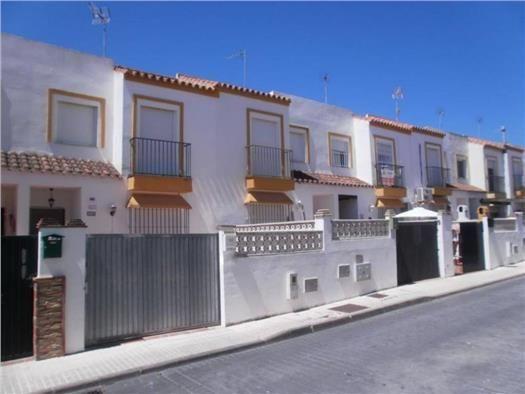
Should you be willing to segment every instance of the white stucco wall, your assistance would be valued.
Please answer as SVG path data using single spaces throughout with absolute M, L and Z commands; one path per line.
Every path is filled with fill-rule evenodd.
M 192 207 L 190 214 L 190 232 L 215 232 L 218 224 L 234 224 L 247 223 L 248 215 L 244 202 L 246 195 L 245 180 L 247 173 L 246 147 L 247 143 L 247 109 L 251 109 L 279 114 L 283 116 L 283 125 L 285 140 L 285 149 L 288 145 L 288 106 L 232 94 L 221 93 L 218 98 L 184 91 L 128 81 L 124 81 L 124 102 L 122 143 L 124 147 L 123 161 L 124 175 L 129 174 L 130 152 L 129 140 L 132 134 L 132 119 L 133 95 L 140 95 L 176 101 L 184 103 L 183 141 L 191 144 L 191 173 L 193 192 L 183 195 Z
M 232 250 L 224 250 L 222 263 L 223 275 L 223 324 L 232 324 L 308 308 L 380 290 L 397 286 L 397 275 L 395 239 L 386 237 L 343 241 L 333 241 L 329 236 L 325 238 L 324 250 L 318 252 L 246 257 L 235 257 Z M 355 280 L 355 263 L 357 254 L 361 254 L 366 262 L 371 262 L 371 279 L 359 282 Z M 291 300 L 287 299 L 287 281 L 289 272 L 297 273 L 299 286 L 298 297 Z M 318 278 L 318 292 L 304 293 L 304 278 Z M 351 264 L 352 274 L 350 278 L 337 278 L 338 264 Z
M 484 220 L 484 231 L 486 234 L 484 239 L 485 255 L 489 259 L 486 263 L 486 268 L 491 269 L 519 262 L 525 260 L 525 229 L 521 213 L 516 213 L 517 224 L 516 231 L 495 231 L 493 227 L 487 226 L 487 220 Z M 513 250 L 517 246 L 517 253 Z
M 38 254 L 38 277 L 53 276 L 65 276 L 65 303 L 64 320 L 65 350 L 66 354 L 78 352 L 84 350 L 85 304 L 85 260 L 86 228 L 71 228 L 62 227 L 58 228 L 42 228 L 39 233 Z M 58 258 L 44 258 L 42 237 L 50 234 L 56 234 L 64 236 L 62 240 L 62 257 Z
M 46 207 L 49 192 L 49 188 L 54 188 L 55 208 L 66 208 L 66 220 L 80 218 L 87 224 L 89 233 L 120 233 L 128 233 L 128 227 L 127 223 L 128 217 L 125 207 L 127 191 L 125 180 L 113 179 L 87 176 L 67 175 L 53 175 L 1 170 L 2 185 L 14 186 L 16 191 L 16 226 L 18 235 L 25 235 L 29 233 L 29 207 Z M 91 204 L 89 198 L 94 196 L 96 204 L 96 216 L 87 216 L 88 206 Z M 118 207 L 114 217 L 109 216 L 109 208 L 113 203 Z M 64 193 L 59 189 L 67 189 L 70 198 L 62 198 Z
M 112 60 L 29 40 L 2 32 L 2 60 L 1 64 L 2 94 L 2 150 L 28 151 L 101 160 L 110 160 L 114 157 L 113 134 L 114 125 L 113 118 L 113 105 L 114 73 Z M 72 146 L 47 142 L 48 120 L 48 89 L 58 89 L 81 94 L 105 98 L 105 148 Z
M 468 167 L 470 183 L 475 186 L 483 190 L 487 190 L 486 177 L 486 166 L 484 154 L 484 149 L 482 145 L 470 142 L 468 144 Z
M 369 217 L 376 218 L 377 214 L 376 209 L 370 209 L 370 206 L 375 204 L 375 198 L 374 189 L 370 187 L 364 188 L 336 186 L 312 184 L 308 184 L 296 183 L 294 191 L 289 193 L 294 197 L 295 201 L 301 201 L 303 205 L 307 220 L 312 219 L 315 213 L 314 204 L 314 199 L 323 197 L 326 201 L 321 208 L 331 208 L 331 212 L 334 218 L 340 218 L 338 196 L 341 195 L 352 195 L 357 197 L 358 216 L 365 219 Z M 302 220 L 302 216 L 297 216 L 296 220 Z

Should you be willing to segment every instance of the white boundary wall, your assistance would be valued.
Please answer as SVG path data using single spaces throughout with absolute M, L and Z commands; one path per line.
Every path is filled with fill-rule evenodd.
M 88 228 L 82 227 L 45 227 L 40 229 L 38 236 L 38 277 L 51 277 L 65 276 L 65 302 L 64 319 L 65 353 L 68 354 L 78 352 L 84 350 L 85 334 L 84 336 L 85 324 L 85 263 L 86 233 Z M 58 258 L 43 258 L 43 246 L 42 237 L 51 234 L 55 234 L 64 236 L 62 243 L 62 257 Z
M 515 212 L 516 227 L 515 231 L 507 230 L 499 230 L 494 227 L 489 227 L 489 222 L 487 218 L 483 218 L 484 245 L 485 247 L 485 269 L 491 269 L 519 262 L 525 260 L 525 227 L 523 221 L 523 213 Z M 499 219 L 493 219 L 496 221 Z
M 300 310 L 380 290 L 397 286 L 397 268 L 395 239 L 390 231 L 390 236 L 384 237 L 332 241 L 331 216 L 315 217 L 315 230 L 323 229 L 324 238 L 323 250 L 306 252 L 243 257 L 236 257 L 235 252 L 228 238 L 233 236 L 220 232 L 221 256 L 222 324 L 227 325 Z M 363 255 L 363 263 L 371 263 L 371 275 L 370 280 L 356 281 L 356 255 Z M 298 280 L 298 293 L 296 299 L 288 299 L 288 273 L 296 273 Z M 309 278 L 318 278 L 318 291 L 305 293 L 304 280 Z M 351 274 L 348 278 L 338 278 L 338 268 L 339 264 L 350 264 Z

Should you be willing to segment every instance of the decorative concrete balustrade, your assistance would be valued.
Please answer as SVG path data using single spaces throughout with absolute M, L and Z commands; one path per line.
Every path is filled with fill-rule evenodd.
M 287 222 L 246 225 L 240 225 L 235 227 L 235 255 L 240 256 L 283 254 L 314 251 L 323 249 L 323 231 L 316 231 L 314 221 L 299 221 L 295 222 Z
M 266 223 L 261 224 L 239 225 L 235 226 L 236 233 L 242 233 L 265 232 L 279 232 L 286 231 L 284 232 L 295 231 L 307 231 L 314 230 L 315 226 L 315 221 L 295 221 L 293 222 L 288 222 Z
M 517 225 L 516 218 L 495 218 L 493 222 L 494 224 L 493 228 L 495 232 L 504 231 L 517 231 Z
M 257 232 L 242 232 L 236 234 L 236 247 L 235 252 L 237 256 L 281 254 L 316 251 L 323 249 L 323 231 L 289 231 L 265 232 L 259 231 Z
M 389 220 L 377 219 L 378 220 L 371 219 L 366 220 L 332 220 L 332 240 L 344 240 L 364 238 L 386 237 L 390 237 Z

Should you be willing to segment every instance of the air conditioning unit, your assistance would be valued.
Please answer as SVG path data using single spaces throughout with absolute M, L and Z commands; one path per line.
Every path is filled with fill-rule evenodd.
M 416 202 L 427 202 L 432 201 L 433 198 L 432 193 L 432 189 L 430 188 L 429 188 L 420 187 L 416 188 L 416 193 L 415 198 L 416 196 Z

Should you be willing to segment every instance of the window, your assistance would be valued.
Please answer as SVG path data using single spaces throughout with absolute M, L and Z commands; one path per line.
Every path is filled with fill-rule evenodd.
M 131 234 L 182 234 L 189 233 L 189 209 L 181 208 L 134 208 L 129 210 L 129 230 Z
M 375 140 L 376 160 L 378 164 L 395 164 L 395 144 L 394 140 L 384 138 L 376 137 Z
M 182 124 L 183 103 L 175 101 L 136 95 L 134 96 L 136 117 L 135 122 L 134 137 L 148 138 L 165 141 L 183 141 Z
M 463 156 L 458 155 L 456 158 L 456 164 L 457 176 L 458 180 L 466 180 L 467 178 L 467 158 Z
M 48 134 L 48 141 L 60 144 L 93 147 L 104 146 L 104 126 L 105 99 L 74 93 L 54 89 L 50 89 L 49 93 Z
M 309 163 L 309 129 L 297 126 L 290 126 L 290 142 L 292 150 L 292 161 L 299 163 Z
M 291 152 L 283 150 L 284 141 L 283 116 L 280 114 L 248 109 L 247 112 L 248 120 L 247 141 L 248 149 L 247 153 L 248 163 L 248 172 L 250 176 L 282 177 L 284 176 L 288 177 L 290 173 L 291 159 Z
M 293 221 L 293 214 L 292 205 L 284 204 L 251 203 L 246 205 L 248 212 L 248 220 L 250 224 L 280 222 Z
M 332 167 L 350 168 L 352 163 L 351 158 L 351 138 L 348 136 L 333 133 L 329 133 L 330 163 Z

